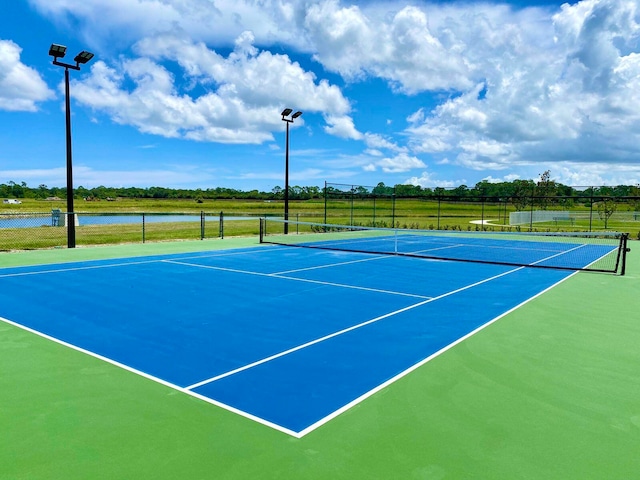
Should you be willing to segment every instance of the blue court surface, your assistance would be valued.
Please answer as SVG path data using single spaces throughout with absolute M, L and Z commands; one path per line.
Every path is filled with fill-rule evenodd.
M 569 271 L 539 269 L 275 246 L 255 248 L 0 269 L 0 317 L 5 321 L 25 328 L 297 437 L 301 437 L 415 369 L 474 332 L 571 275 Z

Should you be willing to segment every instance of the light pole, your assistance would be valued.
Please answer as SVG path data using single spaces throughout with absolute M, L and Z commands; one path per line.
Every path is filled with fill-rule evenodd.
M 284 226 L 284 234 L 288 234 L 289 204 L 289 124 L 294 122 L 292 121 L 302 115 L 301 110 L 291 114 L 293 110 L 289 108 L 285 108 L 282 112 L 282 120 L 286 122 L 286 144 L 285 167 L 285 180 L 284 203 L 284 217 L 285 221 Z
M 71 136 L 71 120 L 70 105 L 69 82 L 69 69 L 80 70 L 80 65 L 85 64 L 93 58 L 94 54 L 84 50 L 77 55 L 74 59 L 75 65 L 63 63 L 57 60 L 65 56 L 67 47 L 62 45 L 52 44 L 49 50 L 49 55 L 53 57 L 53 64 L 65 68 L 65 96 L 66 118 L 66 159 L 67 181 L 67 230 L 68 248 L 75 248 L 76 244 L 75 233 L 75 219 L 73 197 L 72 151 Z

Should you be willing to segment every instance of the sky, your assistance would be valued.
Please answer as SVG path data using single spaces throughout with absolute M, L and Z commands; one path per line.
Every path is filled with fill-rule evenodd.
M 356 2 L 328 0 L 13 0 L 4 2 L 0 28 L 0 181 L 64 187 L 66 182 L 64 69 L 53 65 L 47 51 L 52 43 L 66 45 L 69 63 L 81 49 L 96 54 L 80 71 L 70 71 L 74 186 L 201 188 L 219 187 L 267 191 L 284 186 L 286 125 L 280 114 L 285 107 L 304 112 L 290 126 L 290 186 L 323 186 L 325 182 L 355 185 L 410 184 L 433 188 L 538 178 L 548 169 L 553 180 L 572 186 L 640 184 L 640 3 L 636 0 L 584 0 L 573 4 L 550 1 L 468 2 L 371 0 Z

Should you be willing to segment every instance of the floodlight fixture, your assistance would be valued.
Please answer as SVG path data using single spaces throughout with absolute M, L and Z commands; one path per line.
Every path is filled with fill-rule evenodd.
M 67 47 L 62 45 L 55 44 L 51 44 L 49 51 L 49 55 L 52 56 L 57 59 L 58 58 L 62 58 L 65 56 Z
M 290 108 L 285 108 L 282 112 L 282 117 L 286 117 L 290 115 L 293 110 Z
M 293 114 L 291 118 L 294 119 L 295 119 L 301 116 L 302 114 L 302 112 L 301 111 L 297 111 L 297 112 Z
M 74 59 L 74 61 L 78 64 L 85 64 L 89 61 L 94 57 L 94 54 L 90 52 L 84 50 L 78 54 Z

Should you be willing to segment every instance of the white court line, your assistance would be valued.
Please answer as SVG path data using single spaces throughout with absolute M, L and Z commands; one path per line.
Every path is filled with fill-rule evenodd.
M 157 263 L 159 260 L 149 260 L 143 261 L 114 264 L 94 265 L 79 267 L 59 268 L 55 269 L 25 272 L 19 272 L 7 274 L 0 274 L 0 278 L 5 278 L 27 276 L 44 274 L 57 273 L 70 272 L 88 270 L 126 266 L 145 264 Z M 21 269 L 25 267 L 17 267 Z
M 581 244 L 571 249 L 560 252 L 535 262 L 530 263 L 529 265 L 535 265 L 542 262 L 555 258 L 574 251 L 587 246 L 586 244 Z
M 535 245 L 533 241 L 531 244 L 527 244 L 527 246 L 516 246 L 507 244 L 505 245 L 496 245 L 476 244 L 470 243 L 464 244 L 464 243 L 455 245 L 455 246 L 466 247 L 470 247 L 482 249 L 487 249 L 511 251 L 511 250 L 545 252 L 558 252 L 560 251 L 556 248 L 549 247 L 549 243 L 537 242 L 536 244 L 536 248 L 530 248 Z M 538 248 L 538 245 L 544 245 L 548 248 Z M 563 245 L 567 245 L 565 244 L 558 244 L 558 249 Z
M 443 250 L 461 247 L 462 247 L 466 246 L 463 244 L 456 244 L 452 245 L 449 245 L 440 247 L 425 249 L 409 252 L 407 253 L 416 254 L 427 252 L 430 252 L 439 250 Z
M 202 252 L 202 254 L 195 254 L 198 253 L 193 251 L 194 255 L 186 255 L 182 257 L 170 258 L 166 258 L 158 259 L 158 261 L 169 260 L 190 260 L 203 258 L 226 257 L 241 255 L 252 254 L 259 252 L 257 249 L 262 247 L 243 247 L 242 251 L 232 250 L 222 250 L 214 251 Z M 164 257 L 168 257 L 170 255 L 164 255 Z
M 530 242 L 523 246 L 510 245 L 508 241 L 504 244 L 500 245 L 492 245 L 472 243 L 460 243 L 447 245 L 440 247 L 421 250 L 416 252 L 425 252 L 442 249 L 468 247 L 479 249 L 513 251 L 525 251 L 529 252 L 533 251 L 538 252 L 549 253 L 547 252 L 564 253 L 568 250 L 557 250 L 566 244 L 555 242 L 554 243 L 558 248 L 553 248 L 549 243 L 541 242 Z M 407 242 L 402 245 L 405 246 L 409 246 L 410 244 L 416 242 Z M 546 246 L 548 248 L 539 248 L 542 246 Z M 583 246 L 587 244 L 579 244 L 579 246 Z M 521 239 L 519 242 L 523 242 Z M 419 236 L 415 238 L 420 238 Z
M 2 317 L 0 320 L 11 325 L 98 359 L 161 384 L 168 387 L 222 408 L 296 438 L 301 438 L 312 431 L 404 376 L 496 321 L 551 289 L 579 272 L 574 272 L 537 294 L 481 326 L 444 348 L 361 396 L 322 419 L 299 432 L 296 432 L 246 412 L 194 392 L 190 389 L 205 383 L 202 382 L 186 387 L 181 387 L 111 359 L 30 328 Z M 527 267 L 520 267 L 439 296 L 413 305 L 406 308 L 366 322 L 368 324 L 433 301 L 462 291 L 503 276 L 525 269 Z M 240 368 L 233 371 L 212 378 L 217 379 L 239 372 Z M 556 255 L 540 260 L 536 264 L 568 252 L 563 252 Z M 242 368 L 243 370 L 256 366 L 259 362 L 255 362 Z M 321 338 L 304 345 L 321 342 Z M 282 352 L 276 356 L 286 356 L 287 352 Z M 365 325 L 350 327 L 349 331 Z M 106 265 L 109 266 L 123 266 L 127 264 Z M 153 263 L 159 260 L 139 263 Z M 270 359 L 277 358 L 274 354 Z M 269 359 L 263 359 L 262 364 Z M 336 332 L 332 337 L 340 333 Z
M 283 275 L 287 274 L 300 272 L 333 267 L 338 266 L 353 264 L 362 262 L 366 262 L 385 259 L 392 258 L 392 256 L 388 255 L 381 256 L 376 256 L 368 258 L 356 260 L 335 263 L 303 268 L 284 271 L 278 272 L 274 272 L 273 275 Z
M 344 329 L 278 353 L 244 366 L 204 380 L 185 388 L 189 389 L 193 389 L 215 381 L 246 370 L 268 362 L 308 347 L 325 341 L 335 337 L 390 317 L 413 309 L 480 285 L 520 270 L 526 267 L 520 267 L 485 279 L 428 299 L 392 312 Z
M 474 243 L 463 243 L 449 244 L 441 245 L 445 242 L 453 240 L 457 241 L 461 240 L 451 235 L 424 236 L 412 234 L 399 235 L 397 237 L 390 234 L 381 238 L 377 237 L 367 237 L 351 239 L 346 238 L 342 240 L 327 240 L 319 243 L 320 246 L 327 249 L 335 248 L 340 251 L 343 244 L 348 246 L 341 251 L 357 250 L 359 245 L 374 242 L 384 242 L 386 243 L 397 242 L 398 246 L 409 247 L 414 243 L 416 239 L 423 243 L 425 239 L 429 242 L 441 246 L 419 250 L 412 252 L 397 252 L 401 254 L 406 253 L 417 254 L 426 252 L 449 249 L 470 247 L 479 249 L 513 251 L 533 251 L 545 253 L 559 252 L 560 244 L 557 249 L 545 242 L 530 242 L 523 246 L 509 245 L 490 245 Z M 517 242 L 525 242 L 522 240 L 514 240 Z M 560 253 L 567 253 L 561 249 Z M 535 245 L 536 249 L 531 247 Z
M 553 251 L 558 252 L 553 255 L 543 258 L 545 259 L 538 260 L 534 262 L 529 263 L 525 266 L 531 266 L 554 258 L 574 251 L 588 246 L 587 244 L 580 244 L 568 250 L 564 250 L 559 252 L 556 250 L 535 250 L 539 252 L 541 251 L 548 252 Z M 437 249 L 430 249 L 428 250 L 420 250 L 413 252 L 409 252 L 412 254 L 419 254 L 424 252 L 428 252 L 434 250 L 439 250 Z M 458 245 L 453 245 L 446 247 L 441 247 L 440 249 L 454 248 L 459 246 L 464 247 L 470 245 L 460 244 Z M 490 264 L 492 262 L 488 261 L 486 263 Z M 492 247 L 495 248 L 501 248 L 499 247 Z M 477 263 L 482 263 L 481 261 Z
M 163 260 L 163 262 L 173 264 L 205 269 L 230 272 L 248 275 L 282 279 L 287 280 L 306 283 L 310 283 L 328 286 L 381 293 L 415 298 L 428 299 L 433 298 L 429 296 L 372 288 L 345 284 L 293 277 L 271 273 L 264 273 L 230 268 L 196 264 L 196 263 L 183 262 L 172 260 Z
M 301 438 L 345 412 L 354 406 L 362 402 L 368 398 L 424 365 L 452 348 L 467 339 L 509 314 L 555 287 L 579 272 L 573 272 L 557 282 L 498 316 L 494 318 L 450 344 L 435 352 L 426 358 L 403 371 L 352 401 L 306 428 L 296 433 L 295 438 Z
M 7 274 L 0 274 L 0 278 L 6 278 L 44 274 L 68 272 L 97 269 L 105 268 L 122 267 L 146 264 L 160 263 L 165 261 L 167 258 L 157 258 L 150 260 L 130 261 L 124 261 L 120 263 L 112 263 L 96 265 L 90 265 L 79 267 L 58 268 L 26 272 L 18 272 Z M 256 250 L 241 251 L 243 252 L 233 251 L 229 251 L 226 253 L 210 253 L 202 255 L 197 255 L 195 251 L 193 255 L 174 258 L 174 260 L 190 260 L 203 258 L 222 257 L 251 253 L 255 253 Z M 6 269 L 23 268 L 32 268 L 47 267 L 51 265 L 43 264 L 41 265 L 15 267 L 6 267 Z M 97 262 L 104 260 L 85 260 L 79 261 L 67 262 L 70 264 Z M 164 257 L 175 254 L 168 254 L 166 255 L 157 255 L 160 257 Z M 120 259 L 104 259 L 107 261 L 115 261 Z M 52 264 L 55 265 L 66 265 L 64 264 Z M 5 268 L 1 267 L 0 272 Z M 141 257 L 132 257 L 136 259 Z M 121 259 L 126 260 L 126 258 Z
M 5 318 L 0 317 L 1 321 L 36 335 L 71 349 L 100 360 L 168 387 L 222 408 L 259 423 L 292 436 L 297 437 L 297 432 L 291 430 L 256 416 L 197 393 L 190 390 L 144 372 L 99 354 L 75 345 Z

